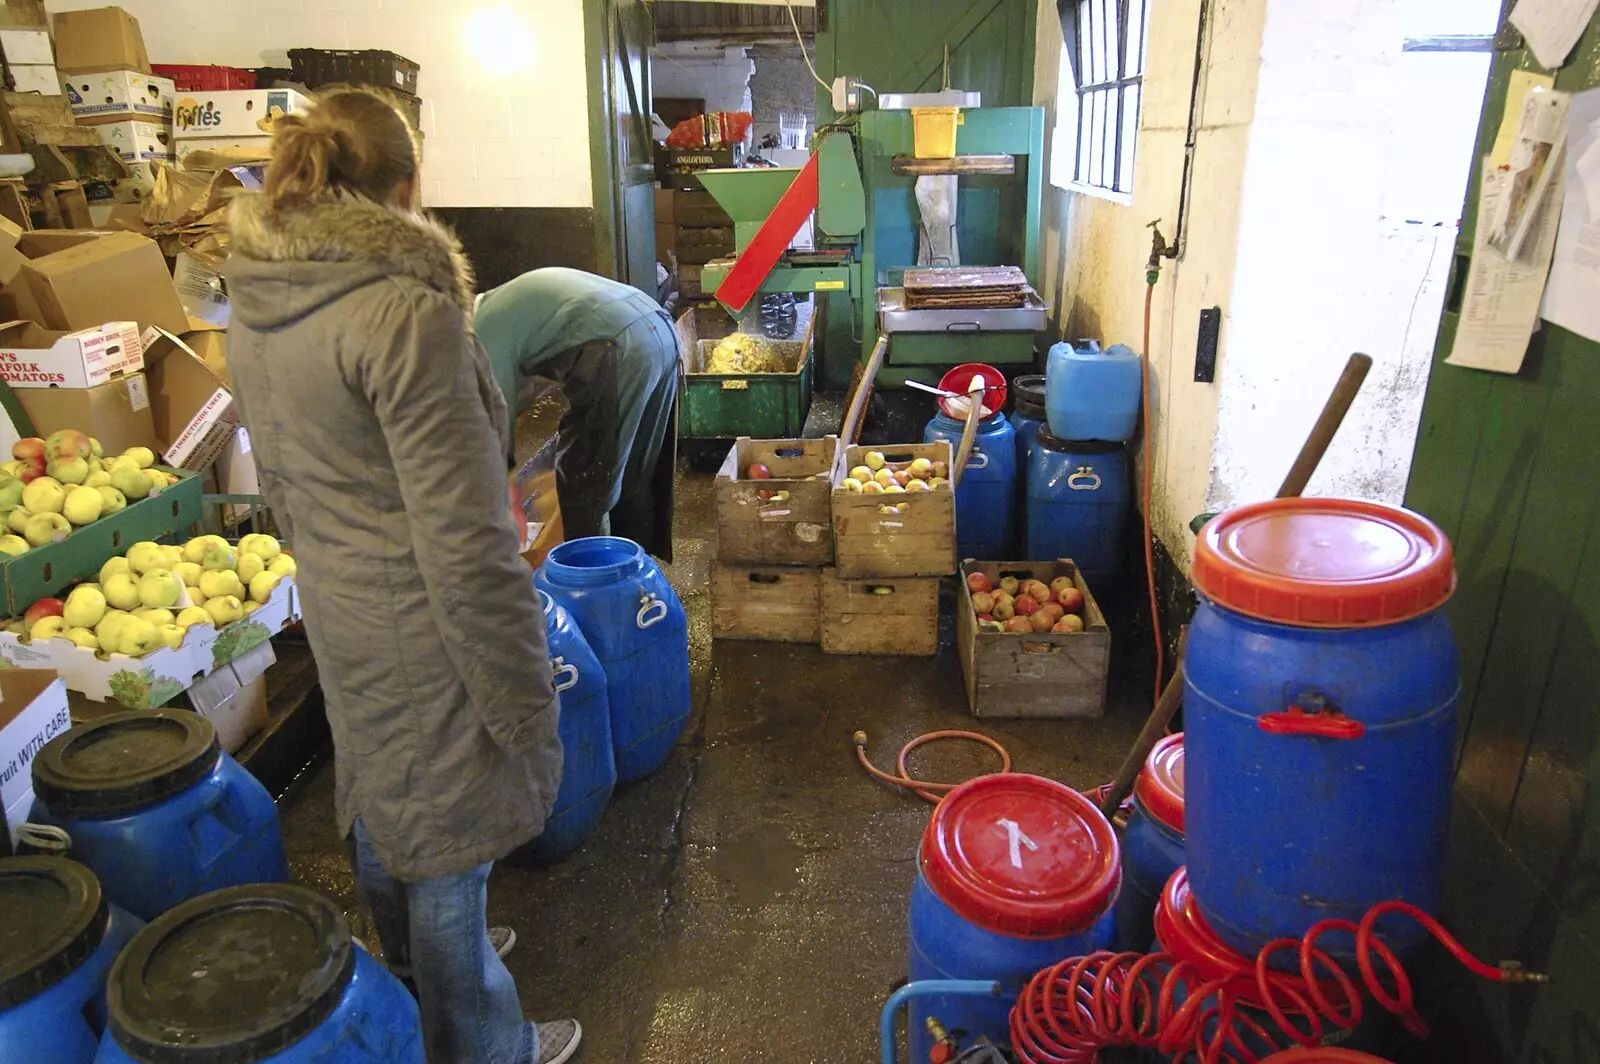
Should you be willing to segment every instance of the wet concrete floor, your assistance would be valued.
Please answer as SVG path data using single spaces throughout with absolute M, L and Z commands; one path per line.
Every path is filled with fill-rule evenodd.
M 906 975 L 906 900 L 915 873 L 914 854 L 930 805 L 872 781 L 856 763 L 851 735 L 865 728 L 876 763 L 889 768 L 901 744 L 926 730 L 975 727 L 1004 743 L 1017 768 L 1085 787 L 1108 779 L 1137 730 L 1149 698 L 1147 684 L 1114 676 L 1108 718 L 1089 722 L 973 722 L 967 710 L 947 600 L 941 652 L 933 659 L 829 656 L 814 647 L 711 640 L 707 570 L 714 552 L 711 476 L 685 472 L 680 482 L 673 582 L 689 611 L 696 714 L 669 762 L 656 776 L 618 791 L 595 836 L 573 856 L 543 870 L 497 868 L 490 885 L 491 919 L 515 926 L 520 943 L 507 961 L 532 1017 L 578 1016 L 585 1028 L 585 1064 L 680 1064 L 684 1062 L 866 1064 L 877 1059 L 877 1017 L 882 1001 Z M 359 930 L 367 928 L 332 820 L 332 769 L 325 761 L 298 781 L 280 807 L 294 873 L 345 905 Z M 959 779 L 994 767 L 992 753 L 956 742 L 917 755 L 912 769 L 931 779 Z

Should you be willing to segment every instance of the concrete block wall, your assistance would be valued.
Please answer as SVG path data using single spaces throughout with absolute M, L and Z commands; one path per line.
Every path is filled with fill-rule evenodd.
M 588 128 L 586 51 L 581 0 L 512 0 L 502 5 L 521 17 L 532 39 L 528 65 L 517 74 L 491 74 L 468 48 L 467 23 L 479 6 L 423 0 L 208 0 L 116 0 L 139 20 L 152 62 L 246 66 L 288 66 L 287 49 L 294 47 L 391 49 L 421 64 L 424 146 L 423 196 L 430 207 L 537 207 L 586 208 L 592 206 Z M 48 0 L 50 12 L 105 6 L 106 0 Z
M 750 83 L 755 67 L 746 46 L 693 41 L 676 41 L 661 43 L 652 49 L 651 75 L 653 96 L 705 99 L 706 111 L 750 111 L 752 107 Z

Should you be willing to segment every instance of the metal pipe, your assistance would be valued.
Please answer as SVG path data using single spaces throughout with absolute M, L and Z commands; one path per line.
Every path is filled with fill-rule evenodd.
M 896 1051 L 894 1024 L 899 1009 L 913 998 L 934 995 L 976 996 L 1001 996 L 1001 987 L 998 982 L 979 980 L 924 980 L 909 983 L 892 993 L 880 1012 L 880 1055 L 882 1064 L 896 1064 Z
M 1200 0 L 1197 28 L 1195 56 L 1186 137 L 1184 164 L 1180 190 L 1180 203 L 1172 242 L 1165 254 L 1170 258 L 1179 259 L 1184 254 L 1195 150 L 1197 143 L 1200 81 L 1204 62 L 1204 47 L 1209 15 L 1210 0 Z

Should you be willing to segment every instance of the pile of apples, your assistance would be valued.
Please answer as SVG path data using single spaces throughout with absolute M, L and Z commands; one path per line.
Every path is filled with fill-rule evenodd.
M 1081 615 L 1085 597 L 1070 577 L 1059 576 L 1048 585 L 1037 579 L 1020 580 L 1006 575 L 996 584 L 984 573 L 976 572 L 967 576 L 967 583 L 981 630 L 1019 634 L 1084 632 L 1086 623 Z
M 224 627 L 253 613 L 268 601 L 282 579 L 296 574 L 296 562 L 271 535 L 253 534 L 242 537 L 236 546 L 218 535 L 198 536 L 180 547 L 146 541 L 134 544 L 125 555 L 108 559 L 95 581 L 78 584 L 63 598 L 42 598 L 6 629 L 33 642 L 60 637 L 105 656 L 115 652 L 137 657 L 164 647 L 179 648 L 188 629 L 197 626 Z M 199 605 L 183 605 L 186 587 L 188 601 Z
M 0 554 L 14 557 L 34 548 L 65 539 L 75 527 L 83 526 L 123 510 L 130 500 L 140 500 L 177 482 L 178 476 L 153 468 L 157 456 L 147 447 L 133 447 L 117 458 L 104 458 L 100 442 L 77 430 L 67 429 L 53 433 L 48 439 L 33 437 L 20 440 L 12 447 L 12 461 L 0 465 L 0 511 L 8 534 L 0 535 Z
M 746 479 L 755 480 L 763 480 L 772 479 L 773 475 L 769 466 L 763 463 L 756 462 L 749 465 L 746 470 Z M 764 501 L 787 501 L 790 497 L 790 492 L 786 490 L 762 488 L 757 490 L 757 497 Z M 799 479 L 822 480 L 829 479 L 829 475 L 826 471 L 806 477 L 791 477 L 787 479 Z
M 889 462 L 881 451 L 868 451 L 863 456 L 863 465 L 852 468 L 837 490 L 853 493 L 877 494 L 913 493 L 948 488 L 947 463 L 920 457 L 901 463 Z

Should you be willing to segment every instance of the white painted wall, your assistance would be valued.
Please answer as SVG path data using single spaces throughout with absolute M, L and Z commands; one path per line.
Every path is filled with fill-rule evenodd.
M 424 100 L 424 197 L 429 206 L 591 207 L 587 82 L 582 0 L 476 0 L 462 3 L 412 0 L 116 0 L 139 19 L 152 62 L 249 66 L 288 66 L 286 52 L 290 47 L 371 48 L 395 51 L 421 64 L 419 96 Z M 488 7 L 505 7 L 523 19 L 532 37 L 529 65 L 516 74 L 490 75 L 468 49 L 466 26 L 471 16 Z M 47 0 L 51 12 L 104 6 L 107 0 Z
M 752 110 L 750 83 L 755 67 L 745 45 L 726 46 L 713 42 L 673 41 L 660 43 L 651 49 L 651 76 L 653 97 L 704 98 L 707 112 L 748 112 Z

